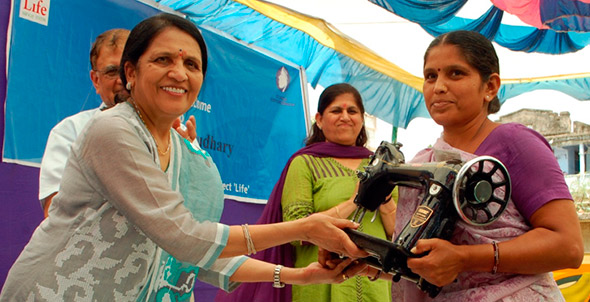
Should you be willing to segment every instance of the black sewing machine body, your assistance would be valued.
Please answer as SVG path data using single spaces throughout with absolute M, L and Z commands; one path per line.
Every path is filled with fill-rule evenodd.
M 377 210 L 381 204 L 388 201 L 388 197 L 396 186 L 401 186 L 424 189 L 423 197 L 411 219 L 392 242 L 371 236 L 355 230 L 346 230 L 355 244 L 373 254 L 365 260 L 371 265 L 393 275 L 396 282 L 403 278 L 417 283 L 418 287 L 434 298 L 442 289 L 429 283 L 413 272 L 407 266 L 407 258 L 421 257 L 426 254 L 414 254 L 410 252 L 419 239 L 437 238 L 449 240 L 453 233 L 458 217 L 473 225 L 486 225 L 494 221 L 503 212 L 510 195 L 510 181 L 507 171 L 500 162 L 491 157 L 479 157 L 466 163 L 458 159 L 450 159 L 445 161 L 415 164 L 406 164 L 403 155 L 399 149 L 402 145 L 382 142 L 364 172 L 357 172 L 360 180 L 358 193 L 355 199 L 358 208 L 353 217 L 354 221 L 361 221 L 366 210 L 373 211 Z

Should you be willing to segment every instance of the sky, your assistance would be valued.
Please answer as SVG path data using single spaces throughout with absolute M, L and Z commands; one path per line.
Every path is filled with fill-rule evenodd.
M 269 0 L 272 2 L 314 17 L 323 19 L 348 36 L 366 46 L 381 56 L 416 76 L 422 76 L 423 52 L 433 38 L 419 26 L 365 0 Z M 500 61 L 501 78 L 522 78 L 590 72 L 590 46 L 572 54 L 555 55 L 515 52 L 494 44 Z M 579 101 L 561 92 L 549 90 L 537 90 L 507 100 L 497 114 L 490 115 L 490 119 L 495 120 L 502 116 L 524 108 L 549 110 L 557 112 L 569 111 L 572 121 L 578 121 L 590 124 L 590 101 Z M 413 119 L 406 129 L 398 129 L 398 141 L 403 144 L 402 150 L 407 159 L 411 159 L 416 152 L 434 142 L 443 129 L 430 119 L 422 118 Z M 491 2 L 483 0 L 469 1 L 459 12 L 458 17 L 473 18 L 478 17 L 490 8 Z M 384 122 L 378 124 L 377 142 L 391 139 L 391 125 Z M 309 90 L 310 108 L 317 108 L 317 99 L 322 90 L 321 86 L 317 91 Z M 503 24 L 524 25 L 517 17 L 504 13 Z M 316 113 L 311 111 L 312 116 Z

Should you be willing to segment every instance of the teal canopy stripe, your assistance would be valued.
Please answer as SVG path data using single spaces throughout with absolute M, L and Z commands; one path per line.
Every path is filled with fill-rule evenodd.
M 505 100 L 533 90 L 554 90 L 562 92 L 571 96 L 579 100 L 583 100 L 587 101 L 590 100 L 590 76 L 585 77 L 561 79 L 551 79 L 535 80 L 528 82 L 515 83 L 508 81 L 502 84 L 498 97 L 502 100 Z
M 413 118 L 420 117 L 430 117 L 425 107 L 422 94 L 420 90 L 421 84 L 417 85 L 418 89 L 408 85 L 395 78 L 374 69 L 337 51 L 338 45 L 333 48 L 321 44 L 305 32 L 284 24 L 264 15 L 245 5 L 229 0 L 176 1 L 170 0 L 162 0 L 157 3 L 166 6 L 189 17 L 194 23 L 200 26 L 208 26 L 224 32 L 255 47 L 265 49 L 305 68 L 308 82 L 315 88 L 318 84 L 324 87 L 340 82 L 346 82 L 356 87 L 360 92 L 365 102 L 366 112 L 390 123 L 396 127 L 406 127 Z M 285 8 L 285 13 L 292 13 Z
M 451 31 L 463 29 L 467 30 L 478 31 L 496 43 L 511 50 L 518 51 L 554 54 L 560 54 L 578 51 L 590 43 L 590 32 L 555 31 L 550 29 L 539 29 L 529 26 L 518 26 L 502 24 L 503 11 L 493 6 L 483 15 L 475 19 L 468 19 L 454 16 L 466 2 L 465 0 L 441 0 L 437 1 L 427 0 L 368 0 L 397 15 L 420 25 L 429 33 L 434 36 Z M 588 18 L 588 16 L 577 16 L 582 17 Z M 585 11 L 587 15 L 590 11 Z
M 305 68 L 308 82 L 315 88 L 318 84 L 324 87 L 337 82 L 347 82 L 358 88 L 364 100 L 367 112 L 397 127 L 407 128 L 410 121 L 417 117 L 429 117 L 421 91 L 421 78 L 401 80 L 385 72 L 381 72 L 361 59 L 353 59 L 339 51 L 340 45 L 327 46 L 319 42 L 305 32 L 279 22 L 293 12 L 285 8 L 281 8 L 284 15 L 270 17 L 259 12 L 246 5 L 230 0 L 162 0 L 157 2 L 161 6 L 186 15 L 197 25 L 214 28 L 247 43 L 253 47 L 258 47 L 269 51 Z M 561 76 L 554 78 L 532 79 L 504 79 L 499 97 L 502 104 L 508 99 L 527 92 L 539 89 L 550 89 L 560 91 L 580 100 L 590 100 L 589 92 L 590 74 L 576 77 Z M 510 39 L 501 29 L 506 28 L 512 30 L 521 35 L 534 35 L 534 31 L 524 27 L 516 28 L 495 26 L 501 21 L 502 10 L 492 8 L 475 23 L 452 16 L 448 12 L 460 8 L 460 1 L 448 1 L 447 22 L 439 26 L 447 26 L 459 21 L 463 25 L 472 24 L 473 28 L 484 32 L 486 36 L 502 38 L 508 43 L 519 43 Z M 436 10 L 421 15 L 424 18 L 438 19 Z M 243 0 L 239 2 L 257 2 L 253 0 Z M 439 3 L 444 1 L 425 1 L 431 3 Z M 357 43 L 350 39 L 348 43 Z

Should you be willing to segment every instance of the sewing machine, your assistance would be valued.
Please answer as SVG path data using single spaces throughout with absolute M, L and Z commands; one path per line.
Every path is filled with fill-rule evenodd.
M 422 257 L 428 253 L 414 254 L 410 251 L 419 239 L 438 238 L 447 240 L 451 238 L 458 217 L 469 224 L 480 226 L 488 225 L 497 219 L 505 209 L 510 197 L 511 184 L 507 170 L 501 162 L 491 156 L 481 156 L 466 162 L 461 161 L 458 157 L 447 154 L 447 159 L 442 161 L 416 164 L 406 164 L 399 143 L 382 142 L 376 151 L 365 171 L 356 171 L 360 180 L 358 192 L 354 202 L 358 206 L 351 219 L 360 223 L 367 211 L 377 211 L 380 205 L 386 202 L 396 185 L 423 189 L 423 198 L 410 220 L 397 237 L 391 242 L 351 229 L 346 230 L 351 239 L 360 247 L 372 254 L 365 259 L 368 264 L 392 275 L 395 282 L 402 278 L 415 282 L 419 288 L 434 298 L 442 289 L 430 283 L 411 271 L 407 266 L 407 258 Z

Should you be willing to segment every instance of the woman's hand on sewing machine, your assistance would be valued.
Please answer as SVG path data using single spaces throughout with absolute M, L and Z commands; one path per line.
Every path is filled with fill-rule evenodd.
M 436 239 L 420 239 L 411 251 L 412 253 L 417 254 L 428 253 L 424 256 L 419 258 L 408 258 L 407 262 L 408 268 L 425 279 L 429 282 L 439 287 L 447 285 L 454 281 L 459 273 L 465 270 L 464 266 L 465 260 L 464 250 L 446 240 Z
M 364 260 L 360 259 L 351 263 L 346 269 L 343 273 L 343 277 L 351 277 L 355 275 L 363 276 L 374 280 L 378 279 L 382 279 L 392 281 L 393 275 L 381 272 L 379 269 L 369 266 Z M 328 251 L 319 248 L 318 261 L 322 266 L 328 269 L 335 269 L 347 258 L 341 258 L 337 255 Z
M 337 255 L 329 251 L 322 248 L 318 248 L 318 262 L 324 267 L 333 269 L 336 265 L 338 263 L 334 261 L 337 259 L 341 260 Z
M 342 273 L 343 281 L 353 276 L 358 275 L 365 275 L 368 269 L 368 265 L 364 261 L 360 260 L 355 260 L 351 262 L 349 258 L 343 258 L 336 254 L 320 248 L 318 250 L 318 263 L 323 267 L 330 270 L 335 270 L 344 263 L 347 263 L 346 269 L 344 269 Z
M 354 259 L 367 257 L 369 254 L 365 251 L 361 249 L 350 239 L 349 235 L 344 232 L 343 229 L 357 229 L 360 224 L 344 219 L 340 219 L 319 213 L 316 213 L 301 219 L 294 221 L 302 224 L 306 227 L 304 232 L 305 238 L 303 239 L 317 246 Z
M 346 259 L 348 259 L 348 258 L 329 251 L 325 249 L 321 248 L 318 248 L 318 261 L 322 266 L 330 269 L 334 269 L 335 268 Z
M 303 283 L 298 282 L 292 284 L 306 284 L 329 283 L 340 283 L 347 280 L 350 277 L 365 269 L 366 265 L 358 261 L 347 258 L 341 260 L 337 265 L 332 268 L 323 266 L 317 262 L 312 263 L 303 269 L 304 277 L 300 279 L 304 281 Z

